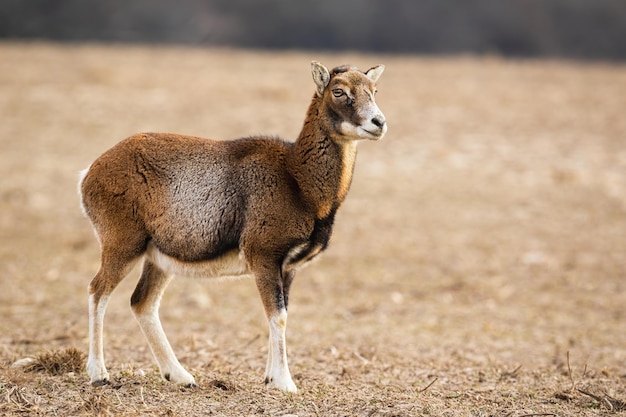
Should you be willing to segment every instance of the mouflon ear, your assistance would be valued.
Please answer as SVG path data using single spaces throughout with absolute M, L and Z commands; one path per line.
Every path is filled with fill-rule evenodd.
M 324 89 L 328 86 L 330 79 L 330 74 L 327 68 L 319 62 L 313 61 L 311 65 L 313 79 L 317 87 L 317 94 L 322 97 Z
M 365 73 L 368 78 L 373 82 L 377 82 L 379 78 L 382 74 L 385 68 L 385 66 L 381 64 L 371 68 Z

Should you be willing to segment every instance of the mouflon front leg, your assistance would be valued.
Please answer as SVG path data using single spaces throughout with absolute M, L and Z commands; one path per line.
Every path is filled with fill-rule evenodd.
M 275 387 L 286 392 L 297 392 L 297 387 L 293 381 L 288 367 L 286 345 L 287 305 L 286 306 L 287 296 L 284 291 L 289 289 L 289 285 L 293 277 L 292 273 L 288 273 L 288 279 L 284 280 L 279 266 L 275 265 L 262 267 L 253 269 L 257 286 L 262 300 L 269 326 L 269 336 L 268 357 L 265 374 L 265 385 Z

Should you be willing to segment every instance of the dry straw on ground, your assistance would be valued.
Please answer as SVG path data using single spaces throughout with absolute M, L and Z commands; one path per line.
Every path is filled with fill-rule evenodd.
M 85 364 L 85 354 L 80 350 L 74 347 L 70 347 L 65 349 L 50 351 L 44 351 L 39 353 L 31 360 L 25 363 L 23 367 L 23 372 L 43 372 L 55 376 L 63 375 L 72 372 L 80 372 L 84 370 Z
M 580 416 L 619 415 L 626 400 L 626 134 L 626 67 L 616 64 L 506 60 L 490 57 L 433 58 L 303 53 L 268 53 L 207 49 L 1 43 L 0 48 L 0 330 L 0 415 L 321 416 Z M 313 91 L 308 65 L 313 58 L 331 66 L 349 62 L 362 67 L 386 63 L 377 100 L 389 123 L 389 135 L 380 143 L 361 143 L 352 189 L 338 215 L 329 250 L 320 261 L 300 272 L 293 286 L 288 337 L 290 365 L 300 392 L 295 396 L 265 389 L 262 383 L 268 331 L 253 281 L 215 283 L 175 279 L 162 302 L 163 324 L 181 361 L 196 375 L 201 388 L 185 390 L 161 380 L 127 303 L 138 277 L 135 270 L 114 293 L 106 316 L 106 353 L 113 384 L 93 389 L 81 368 L 87 346 L 86 286 L 98 267 L 99 249 L 86 220 L 81 215 L 75 190 L 78 171 L 119 140 L 137 131 L 170 131 L 225 139 L 266 132 L 294 139 Z M 10 365 L 25 357 L 38 358 L 40 373 Z

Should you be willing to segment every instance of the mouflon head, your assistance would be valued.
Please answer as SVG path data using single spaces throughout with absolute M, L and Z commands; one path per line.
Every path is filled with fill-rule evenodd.
M 375 101 L 376 83 L 384 70 L 384 65 L 375 66 L 364 72 L 350 65 L 339 66 L 330 71 L 320 63 L 315 61 L 311 63 L 313 79 L 316 85 L 316 95 L 322 99 L 333 139 L 348 140 L 379 140 L 385 135 L 387 128 L 385 117 L 378 107 Z

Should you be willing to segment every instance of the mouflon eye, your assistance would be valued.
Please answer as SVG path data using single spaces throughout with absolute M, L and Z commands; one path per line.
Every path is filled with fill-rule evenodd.
M 345 94 L 343 90 L 338 88 L 332 90 L 333 95 L 338 98 Z

